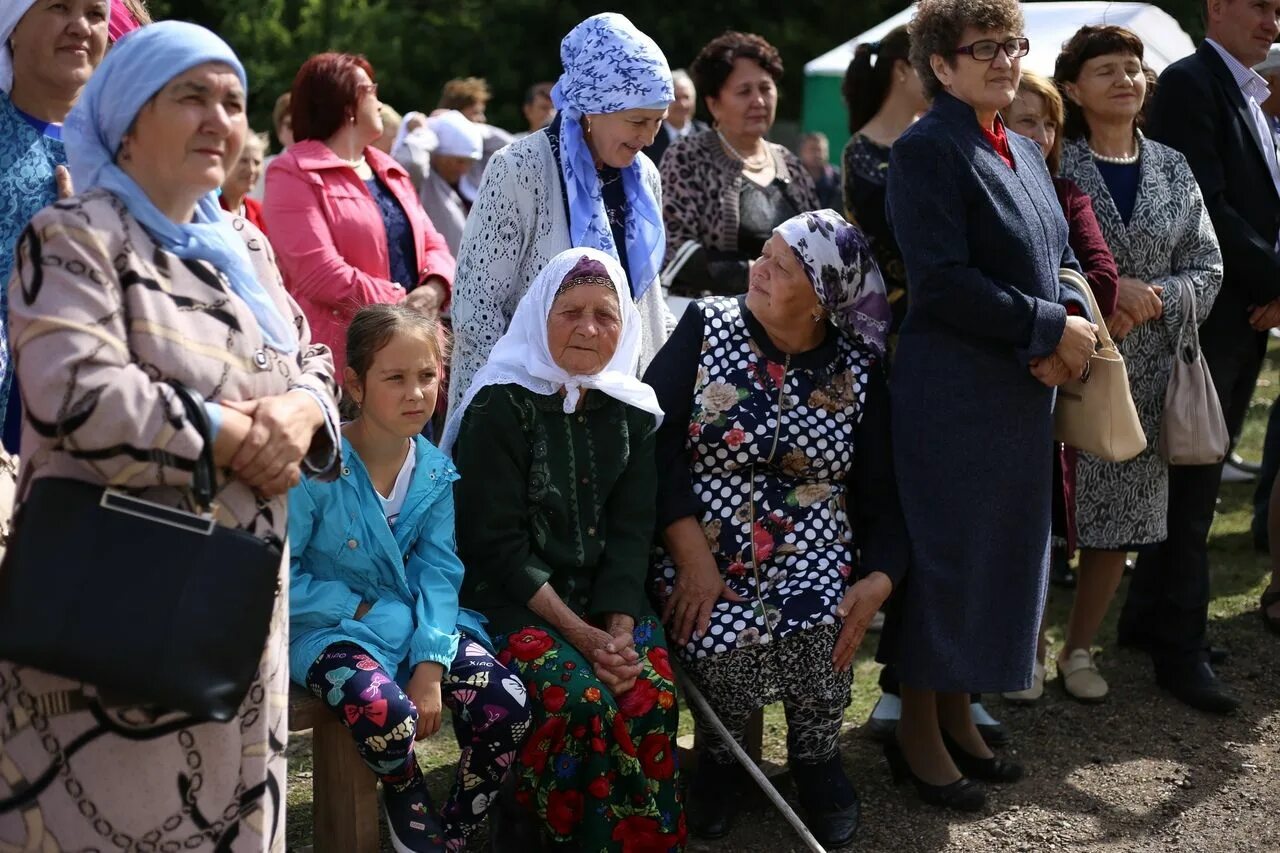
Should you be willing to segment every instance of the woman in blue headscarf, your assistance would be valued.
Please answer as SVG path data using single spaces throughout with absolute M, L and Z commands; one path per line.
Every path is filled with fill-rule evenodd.
M 269 245 L 254 225 L 221 212 L 214 193 L 237 158 L 247 133 L 245 72 L 232 50 L 213 33 L 192 24 L 166 21 L 129 34 L 108 54 L 67 118 L 64 137 L 77 194 L 39 212 L 18 240 L 9 315 L 17 374 L 24 392 L 23 485 L 48 476 L 111 484 L 154 502 L 184 506 L 196 461 L 209 439 L 220 472 L 216 521 L 284 547 L 287 525 L 286 491 L 304 474 L 332 479 L 338 466 L 332 361 L 326 348 L 310 344 L 307 320 L 283 288 Z M 263 853 L 282 848 L 285 775 L 286 603 L 281 595 L 255 680 L 236 720 L 203 724 L 152 708 L 106 707 L 92 689 L 37 670 L 0 660 L 0 720 L 8 720 L 0 785 L 0 838 L 23 849 L 76 850 L 115 847 Z M 173 391 L 175 381 L 203 396 L 212 429 L 198 429 Z M 285 555 L 278 578 L 287 584 Z
M 630 292 L 641 315 L 641 371 L 646 367 L 674 325 L 657 281 L 666 241 L 661 212 L 661 182 L 656 167 L 640 150 L 652 143 L 674 98 L 674 86 L 666 58 L 653 40 L 618 13 L 592 15 L 574 28 L 561 42 L 564 71 L 551 94 L 559 113 L 550 127 L 524 137 L 491 157 L 461 240 L 451 314 L 456 336 L 450 382 L 450 408 L 455 408 L 509 324 L 521 298 L 550 259 L 570 248 L 595 248 L 617 259 L 628 276 Z

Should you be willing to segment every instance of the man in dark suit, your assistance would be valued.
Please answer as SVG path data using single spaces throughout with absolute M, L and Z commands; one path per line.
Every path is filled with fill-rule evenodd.
M 668 147 L 679 139 L 708 129 L 708 125 L 704 122 L 694 119 L 696 104 L 696 91 L 692 80 L 686 71 L 679 69 L 672 73 L 676 98 L 669 107 L 667 117 L 651 145 L 642 150 L 655 165 L 660 165 L 662 157 Z
M 1267 120 L 1259 105 L 1270 94 L 1266 83 L 1251 67 L 1265 59 L 1271 43 L 1280 35 L 1280 0 L 1206 0 L 1206 38 L 1195 54 L 1169 66 L 1160 77 L 1147 122 L 1147 135 L 1184 153 L 1198 181 L 1224 255 L 1224 281 L 1213 308 L 1200 329 L 1201 344 L 1232 436 L 1240 434 L 1266 348 L 1267 330 L 1280 324 L 1280 162 Z M 1168 539 L 1141 552 L 1120 625 L 1120 643 L 1146 648 L 1152 655 L 1158 683 L 1186 703 L 1203 710 L 1227 713 L 1239 703 L 1218 679 L 1209 664 L 1206 634 L 1209 582 L 1207 542 L 1219 487 L 1222 465 L 1170 467 Z

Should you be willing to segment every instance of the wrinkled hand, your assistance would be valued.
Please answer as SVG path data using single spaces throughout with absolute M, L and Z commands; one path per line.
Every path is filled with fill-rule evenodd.
M 437 319 L 447 292 L 442 279 L 438 276 L 432 276 L 427 279 L 407 295 L 405 302 L 406 307 L 431 319 Z
M 229 465 L 237 477 L 265 497 L 284 494 L 301 480 L 301 462 L 310 446 L 315 432 L 324 424 L 324 415 L 315 399 L 306 391 L 294 391 L 248 401 L 221 401 L 222 405 L 252 418 L 253 423 Z
M 634 648 L 634 633 L 635 619 L 627 614 L 614 613 L 607 616 L 604 623 L 604 630 L 615 638 L 615 646 L 624 652 L 622 656 L 624 664 L 621 670 L 609 670 L 612 675 L 619 680 L 612 691 L 619 696 L 632 688 L 636 681 L 636 676 L 630 674 L 633 667 L 640 666 L 639 655 Z M 609 669 L 597 661 L 596 668 L 597 677 L 600 677 L 602 668 Z M 629 655 L 624 653 L 629 650 L 635 655 L 635 661 L 631 662 Z
M 1120 341 L 1130 333 L 1137 324 L 1132 316 L 1124 311 L 1117 309 L 1110 317 L 1106 318 L 1106 323 L 1108 331 L 1113 340 Z
M 1048 387 L 1057 387 L 1071 380 L 1072 376 L 1068 367 L 1055 353 L 1044 358 L 1034 359 L 1030 362 L 1030 369 L 1033 376 Z
M 1264 305 L 1256 307 L 1251 310 L 1249 321 L 1251 326 L 1257 331 L 1265 331 L 1280 325 L 1280 299 L 1276 299 Z
M 696 635 L 704 635 L 710 626 L 710 617 L 716 603 L 720 598 L 730 601 L 739 602 L 745 600 L 729 587 L 720 573 L 708 550 L 708 560 L 677 567 L 676 578 L 673 590 L 664 607 L 662 617 L 663 622 L 669 625 L 678 643 L 683 646 L 688 643 L 696 628 Z
M 419 713 L 415 740 L 422 740 L 435 734 L 440 730 L 442 722 L 442 699 L 441 682 L 443 675 L 443 667 L 437 663 L 424 661 L 415 667 L 406 691 Z
M 1163 286 L 1153 285 L 1135 278 L 1122 276 L 1119 280 L 1117 311 L 1122 311 L 1131 317 L 1135 326 L 1156 319 L 1163 315 L 1163 303 L 1161 297 Z
M 845 672 L 851 667 L 855 655 L 876 612 L 880 610 L 892 590 L 892 583 L 885 573 L 875 571 L 851 586 L 836 609 L 836 615 L 844 620 L 833 651 L 832 662 L 836 671 Z
M 57 195 L 58 200 L 70 198 L 74 193 L 74 187 L 69 169 L 66 166 L 60 165 L 55 168 L 55 179 Z
M 614 695 L 619 695 L 632 686 L 641 672 L 638 655 L 634 648 L 634 640 L 630 633 L 616 636 L 584 622 L 568 639 L 583 656 L 592 662 L 596 675 Z
M 1084 317 L 1068 315 L 1062 335 L 1054 354 L 1064 362 L 1072 377 L 1079 377 L 1083 372 L 1090 358 L 1097 349 L 1097 326 Z

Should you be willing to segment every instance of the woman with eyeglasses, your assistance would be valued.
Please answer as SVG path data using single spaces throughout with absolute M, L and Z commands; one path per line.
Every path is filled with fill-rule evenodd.
M 1050 551 L 1053 388 L 1082 374 L 1096 344 L 1096 329 L 1081 301 L 1057 281 L 1059 267 L 1081 270 L 1068 245 L 1068 228 L 1038 145 L 1006 130 L 998 114 L 1016 97 L 1021 59 L 1029 49 L 1017 0 L 922 0 L 910 26 L 912 62 L 934 104 L 892 147 L 887 210 L 904 258 L 911 297 L 892 368 L 892 446 L 911 549 L 912 571 L 886 627 L 879 654 L 899 665 L 903 706 L 896 739 L 885 748 L 896 781 L 911 780 L 923 801 L 949 808 L 976 812 L 986 803 L 983 783 L 1013 783 L 1023 768 L 994 755 L 971 720 L 969 693 L 1023 690 L 1031 685 Z
M 273 161 L 267 174 L 264 213 L 286 286 L 306 314 L 316 340 L 327 344 L 333 352 L 336 376 L 342 377 L 345 365 L 346 330 L 355 314 L 367 304 L 403 303 L 433 319 L 448 303 L 456 264 L 445 240 L 424 212 L 409 174 L 397 161 L 372 145 L 384 132 L 373 68 L 364 57 L 327 52 L 307 59 L 294 79 L 290 102 L 291 124 L 295 143 Z

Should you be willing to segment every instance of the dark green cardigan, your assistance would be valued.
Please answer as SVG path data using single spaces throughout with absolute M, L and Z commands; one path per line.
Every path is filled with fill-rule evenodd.
M 462 604 L 487 616 L 494 637 L 531 625 L 546 626 L 526 605 L 534 593 L 547 582 L 576 613 L 588 619 L 617 611 L 639 619 L 653 614 L 644 591 L 656 514 L 655 418 L 596 391 L 587 391 L 578 412 L 565 414 L 561 395 L 538 395 L 516 384 L 484 387 L 466 409 L 455 450 L 455 463 L 462 478 L 455 484 L 458 550 L 466 570 L 461 592 Z

